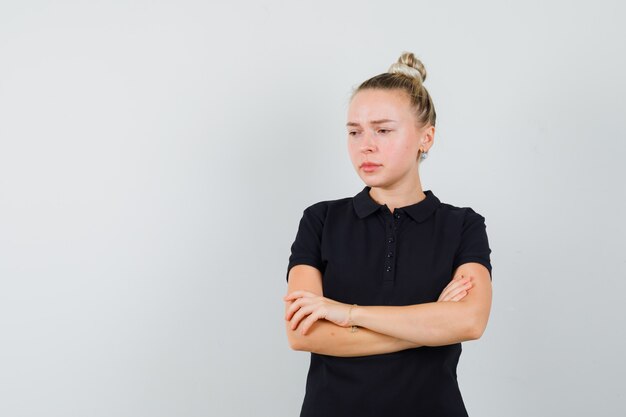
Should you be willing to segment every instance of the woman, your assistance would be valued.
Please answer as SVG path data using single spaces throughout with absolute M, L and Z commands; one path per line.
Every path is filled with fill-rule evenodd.
M 312 352 L 301 416 L 456 416 L 468 416 L 457 382 L 456 368 L 461 351 L 461 342 L 480 338 L 487 325 L 492 298 L 490 252 L 484 217 L 468 207 L 458 207 L 440 201 L 431 190 L 422 191 L 418 168 L 434 141 L 436 113 L 430 96 L 422 84 L 427 77 L 423 64 L 411 53 L 405 52 L 389 70 L 362 83 L 352 94 L 348 111 L 348 150 L 355 169 L 366 186 L 353 197 L 318 202 L 305 209 L 291 251 L 287 273 L 288 293 L 284 298 L 286 329 L 292 349 Z

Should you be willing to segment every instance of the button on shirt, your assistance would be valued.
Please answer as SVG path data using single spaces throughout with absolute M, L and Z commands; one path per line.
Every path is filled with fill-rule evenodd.
M 391 305 L 396 306 L 435 302 L 451 280 L 456 267 L 468 262 L 478 262 L 487 268 L 491 277 L 490 249 L 486 232 L 485 218 L 469 207 L 457 207 L 440 201 L 431 190 L 424 191 L 425 198 L 417 203 L 390 211 L 387 205 L 378 203 L 369 195 L 370 187 L 366 186 L 353 197 L 323 201 L 310 205 L 303 212 L 287 266 L 287 279 L 291 268 L 298 264 L 310 265 L 321 270 L 324 296 L 343 303 L 365 305 Z M 443 346 L 425 346 L 391 353 L 354 357 L 340 357 L 311 353 L 311 358 L 301 416 L 343 416 L 430 416 L 468 416 L 457 382 L 456 368 L 462 349 L 460 343 Z

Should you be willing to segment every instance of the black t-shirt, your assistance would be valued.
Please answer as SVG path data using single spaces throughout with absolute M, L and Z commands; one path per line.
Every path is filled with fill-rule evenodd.
M 322 272 L 324 296 L 343 303 L 366 305 L 406 305 L 435 302 L 452 278 L 453 271 L 462 263 L 477 262 L 488 268 L 491 277 L 490 252 L 484 217 L 468 207 L 458 207 L 442 202 L 429 190 L 424 191 L 426 198 L 417 203 L 390 211 L 386 204 L 378 204 L 369 194 L 370 187 L 366 186 L 353 197 L 317 202 L 304 210 L 288 262 L 287 277 L 293 265 L 304 264 L 314 266 Z M 457 383 L 456 367 L 462 350 L 460 343 L 443 346 L 425 346 L 391 353 L 353 357 L 339 357 L 312 353 L 301 417 L 401 416 L 458 417 L 468 415 Z

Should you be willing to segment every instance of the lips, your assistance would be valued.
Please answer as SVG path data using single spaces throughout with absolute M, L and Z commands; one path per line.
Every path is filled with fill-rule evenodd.
M 361 170 L 366 173 L 372 173 L 376 172 L 381 165 L 379 164 L 369 162 L 361 164 Z

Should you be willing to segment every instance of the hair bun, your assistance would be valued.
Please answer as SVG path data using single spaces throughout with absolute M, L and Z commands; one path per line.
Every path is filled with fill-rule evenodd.
M 425 81 L 427 73 L 423 64 L 413 53 L 404 51 L 397 61 L 390 66 L 387 72 L 390 73 L 400 73 L 417 80 L 421 83 Z

